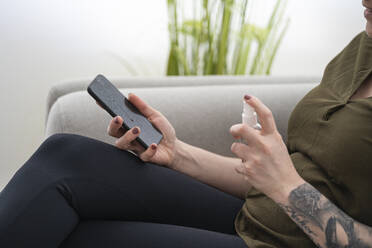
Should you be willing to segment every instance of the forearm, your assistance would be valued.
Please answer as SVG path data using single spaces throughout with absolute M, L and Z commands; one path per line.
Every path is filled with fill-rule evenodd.
M 177 141 L 177 153 L 175 161 L 172 167 L 174 169 L 190 176 L 200 181 L 239 198 L 244 199 L 246 193 L 249 189 L 251 187 L 247 180 L 244 180 L 244 177 L 235 171 L 235 167 L 239 166 L 242 159 L 223 156 L 213 153 L 197 147 L 193 146 L 181 141 Z
M 354 220 L 337 207 L 312 186 L 304 181 L 304 183 L 296 187 L 287 194 L 280 195 L 272 198 L 279 204 L 290 217 L 314 242 L 319 247 L 330 247 L 334 248 L 343 247 L 359 247 L 363 248 L 372 247 L 372 228 L 358 222 Z

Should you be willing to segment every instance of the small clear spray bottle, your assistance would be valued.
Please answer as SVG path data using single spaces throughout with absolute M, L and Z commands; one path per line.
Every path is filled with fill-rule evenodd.
M 261 125 L 258 122 L 257 118 L 257 114 L 251 106 L 243 99 L 243 106 L 242 119 L 242 123 L 259 130 L 261 129 Z M 241 143 L 245 143 L 241 137 L 240 141 Z

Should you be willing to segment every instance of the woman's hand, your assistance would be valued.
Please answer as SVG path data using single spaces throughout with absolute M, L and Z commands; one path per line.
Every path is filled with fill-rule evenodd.
M 134 127 L 125 132 L 125 131 L 122 127 L 123 120 L 119 115 L 113 118 L 108 127 L 107 131 L 109 135 L 118 138 L 115 143 L 116 147 L 125 150 L 130 150 L 137 154 L 142 161 L 155 163 L 167 167 L 171 168 L 175 159 L 176 149 L 178 142 L 174 128 L 164 116 L 158 111 L 154 109 L 133 93 L 128 93 L 128 100 L 137 107 L 140 112 L 162 133 L 163 137 L 159 145 L 153 143 L 145 150 L 139 142 L 134 140 L 140 135 L 141 131 L 139 127 Z
M 257 97 L 245 95 L 245 100 L 249 105 L 255 109 L 263 129 L 257 130 L 247 125 L 243 124 L 233 125 L 230 129 L 230 133 L 236 138 L 242 138 L 247 144 L 239 143 L 233 143 L 231 147 L 232 152 L 242 159 L 242 165 L 235 168 L 238 173 L 242 174 L 249 183 L 257 189 L 265 194 L 274 200 L 278 200 L 295 187 L 305 182 L 298 174 L 289 155 L 285 144 L 277 129 L 272 113 L 269 108 L 264 105 Z

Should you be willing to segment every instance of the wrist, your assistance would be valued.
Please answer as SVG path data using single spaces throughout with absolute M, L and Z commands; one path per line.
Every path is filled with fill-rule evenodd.
M 285 180 L 287 181 L 276 188 L 278 189 L 272 192 L 268 195 L 271 199 L 277 203 L 283 204 L 287 204 L 290 193 L 299 186 L 307 182 L 297 174 L 297 177 L 292 179 L 293 180 Z
M 174 147 L 173 158 L 169 166 L 170 168 L 174 170 L 178 170 L 182 167 L 181 164 L 181 163 L 185 156 L 185 147 L 187 144 L 178 139 L 175 140 Z

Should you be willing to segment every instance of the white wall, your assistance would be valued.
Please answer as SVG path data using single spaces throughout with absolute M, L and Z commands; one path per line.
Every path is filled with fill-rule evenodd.
M 100 73 L 110 76 L 122 76 L 128 73 L 113 54 L 124 57 L 133 63 L 136 68 L 141 68 L 141 74 L 152 75 L 163 75 L 168 46 L 166 0 L 53 0 L 14 0 L 10 1 L 0 0 L 0 97 L 0 112 L 2 117 L 0 124 L 0 191 L 14 173 L 32 154 L 43 139 L 45 102 L 50 85 L 61 80 L 86 77 L 91 78 Z M 326 64 L 358 33 L 364 29 L 365 23 L 362 10 L 361 1 L 337 0 L 291 0 L 288 10 L 292 20 L 291 25 L 274 65 L 273 75 L 321 75 Z M 262 14 L 274 0 L 260 0 Z

